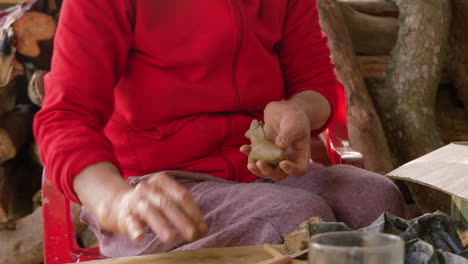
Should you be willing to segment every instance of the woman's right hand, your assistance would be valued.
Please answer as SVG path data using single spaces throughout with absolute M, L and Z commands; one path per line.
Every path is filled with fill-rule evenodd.
M 178 232 L 188 243 L 204 236 L 208 229 L 200 210 L 193 200 L 188 190 L 176 182 L 171 176 L 163 172 L 156 173 L 134 187 L 127 183 L 112 164 L 107 162 L 100 162 L 92 165 L 84 169 L 74 180 L 73 187 L 80 201 L 96 215 L 102 229 L 106 231 L 126 233 L 131 238 L 135 240 L 141 239 L 144 235 L 144 230 L 147 225 L 165 243 L 171 243 Z

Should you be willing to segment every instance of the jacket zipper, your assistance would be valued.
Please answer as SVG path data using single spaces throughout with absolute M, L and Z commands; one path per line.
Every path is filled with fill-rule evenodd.
M 235 111 L 238 109 L 239 103 L 239 95 L 237 77 L 237 70 L 239 57 L 242 46 L 244 39 L 244 28 L 242 15 L 237 0 L 232 0 L 232 4 L 236 15 L 236 20 L 238 28 L 238 37 L 237 46 L 234 54 L 232 68 L 232 86 L 234 97 L 234 101 L 232 110 Z M 232 121 L 229 115 L 227 115 L 226 118 L 227 125 L 226 134 L 222 144 L 219 151 L 221 157 L 227 165 L 228 169 L 228 180 L 232 181 L 235 180 L 235 168 L 232 162 L 225 156 L 223 152 L 222 147 L 230 137 L 232 132 Z
M 236 16 L 237 20 L 238 30 L 238 40 L 237 47 L 234 54 L 232 69 L 232 85 L 234 96 L 234 100 L 233 111 L 236 111 L 238 107 L 239 103 L 239 95 L 237 77 L 237 69 L 239 57 L 242 46 L 244 39 L 244 25 L 242 15 L 239 7 L 238 0 L 232 0 L 232 2 Z
M 230 115 L 226 116 L 226 134 L 222 144 L 219 150 L 219 153 L 221 157 L 227 165 L 228 169 L 228 176 L 227 180 L 232 181 L 236 180 L 235 179 L 235 168 L 232 162 L 224 155 L 222 147 L 231 135 L 232 131 L 232 122 L 229 116 Z

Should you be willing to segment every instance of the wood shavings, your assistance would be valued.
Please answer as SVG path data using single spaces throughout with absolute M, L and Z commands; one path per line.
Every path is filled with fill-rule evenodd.
M 293 254 L 300 251 L 304 250 L 308 247 L 309 233 L 309 224 L 313 223 L 324 222 L 320 217 L 313 217 L 308 220 L 300 224 L 295 230 L 290 233 L 283 235 L 285 250 L 288 254 Z

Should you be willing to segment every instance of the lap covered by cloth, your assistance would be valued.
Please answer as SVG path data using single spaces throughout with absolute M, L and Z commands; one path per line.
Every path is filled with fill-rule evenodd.
M 172 244 L 164 244 L 147 226 L 144 238 L 139 241 L 133 241 L 124 234 L 107 232 L 101 229 L 95 216 L 86 208 L 82 209 L 81 218 L 83 222 L 91 226 L 99 242 L 101 254 L 108 257 L 116 257 L 133 256 L 180 250 L 190 250 L 204 248 L 258 245 L 265 243 L 277 244 L 282 242 L 282 235 L 291 231 L 304 221 L 312 217 L 317 217 L 330 222 L 340 221 L 355 229 L 369 225 L 385 211 L 397 215 L 403 215 L 403 200 L 396 186 L 388 179 L 383 176 L 348 165 L 337 165 L 327 168 L 317 164 L 312 164 L 306 175 L 300 178 L 290 177 L 280 182 L 259 179 L 250 183 L 239 183 L 204 174 L 181 171 L 166 171 L 191 192 L 192 197 L 203 213 L 209 228 L 208 234 L 204 238 L 188 244 L 178 235 Z M 135 185 L 152 175 L 129 177 L 129 183 Z

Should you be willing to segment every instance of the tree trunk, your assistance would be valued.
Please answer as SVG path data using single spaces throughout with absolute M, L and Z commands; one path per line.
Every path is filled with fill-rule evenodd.
M 453 11 L 450 36 L 449 41 L 449 57 L 447 65 L 449 76 L 455 86 L 458 90 L 459 97 L 464 104 L 466 112 L 468 113 L 468 36 L 467 32 L 468 26 L 468 2 L 465 0 L 452 0 Z
M 394 17 L 387 17 L 371 15 L 359 12 L 355 10 L 349 5 L 344 3 L 339 3 L 340 7 L 347 26 L 349 31 L 355 52 L 359 54 L 374 55 L 389 55 L 395 44 L 397 39 L 399 23 L 398 25 L 398 19 Z
M 362 153 L 364 157 L 365 166 L 369 170 L 381 173 L 386 173 L 394 168 L 393 162 L 379 118 L 375 111 L 356 61 L 352 44 L 339 7 L 335 0 L 319 0 L 318 5 L 322 27 L 329 37 L 329 43 L 332 53 L 332 58 L 336 66 L 336 71 L 338 79 L 345 87 L 348 106 L 348 129 L 350 137 L 350 141 L 353 148 Z
M 383 78 L 383 75 L 388 66 L 390 62 L 390 56 L 357 56 L 357 61 L 364 79 Z M 446 84 L 451 83 L 450 77 L 449 77 L 447 68 L 444 68 L 443 73 L 442 71 L 441 75 L 440 84 Z
M 390 56 L 357 56 L 357 61 L 359 65 L 359 67 L 364 78 L 364 79 L 375 78 L 381 78 L 383 74 L 388 66 L 390 60 Z
M 346 4 L 350 6 L 355 10 L 363 13 L 377 15 L 385 15 L 385 14 L 389 15 L 398 16 L 398 7 L 394 3 L 384 0 L 338 0 L 338 3 L 342 4 Z
M 377 78 L 369 82 L 369 91 L 376 103 L 376 107 L 382 119 L 392 151 L 399 159 L 399 163 L 405 163 L 442 146 L 443 144 L 436 125 L 435 112 L 435 104 L 436 94 L 440 79 L 448 37 L 450 21 L 450 0 L 428 0 L 424 1 L 408 0 L 393 0 L 400 9 L 400 29 L 396 46 L 392 52 L 389 66 L 384 74 L 383 79 Z

